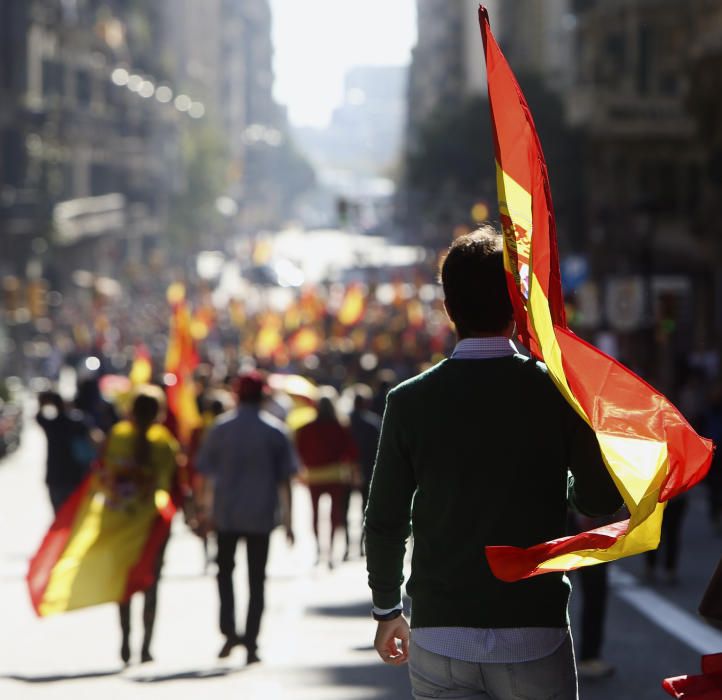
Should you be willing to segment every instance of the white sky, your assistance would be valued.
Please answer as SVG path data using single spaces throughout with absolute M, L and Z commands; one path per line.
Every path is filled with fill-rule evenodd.
M 275 83 L 274 94 L 279 102 L 288 106 L 290 120 L 295 125 L 323 126 L 328 122 L 332 111 L 341 101 L 344 75 L 349 68 L 360 65 L 401 65 L 410 63 L 410 53 L 416 41 L 416 13 L 414 0 L 272 0 Z

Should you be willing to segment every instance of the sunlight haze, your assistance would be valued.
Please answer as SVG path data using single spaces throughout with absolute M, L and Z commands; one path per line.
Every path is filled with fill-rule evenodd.
M 278 101 L 288 107 L 290 120 L 295 125 L 323 126 L 328 122 L 332 111 L 342 100 L 344 74 L 352 67 L 362 65 L 401 65 L 410 63 L 410 53 L 416 40 L 416 13 L 414 0 L 367 0 L 360 2 L 353 0 L 272 0 L 275 84 L 274 93 Z

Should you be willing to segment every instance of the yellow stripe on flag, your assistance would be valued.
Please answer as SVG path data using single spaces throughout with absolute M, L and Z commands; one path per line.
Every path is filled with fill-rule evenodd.
M 128 572 L 138 560 L 144 548 L 151 526 L 157 515 L 157 510 L 153 502 L 136 510 L 130 523 L 127 512 L 106 507 L 103 493 L 91 489 L 76 518 L 71 536 L 63 553 L 53 569 L 39 609 L 40 615 L 45 616 L 108 602 L 116 602 L 122 599 L 126 585 Z M 161 501 L 167 502 L 168 497 L 166 493 L 161 496 Z

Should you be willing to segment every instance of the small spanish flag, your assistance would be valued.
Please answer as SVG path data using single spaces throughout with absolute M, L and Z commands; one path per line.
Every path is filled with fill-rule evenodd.
M 282 320 L 275 312 L 267 312 L 260 321 L 260 326 L 256 336 L 254 353 L 260 359 L 269 359 L 274 357 L 283 347 L 283 337 L 281 332 L 283 324 Z
M 178 427 L 178 438 L 183 445 L 187 445 L 194 430 L 203 424 L 198 408 L 193 380 L 193 373 L 199 362 L 192 331 L 191 314 L 184 296 L 180 297 L 168 295 L 172 301 L 172 313 L 170 324 L 168 345 L 166 355 L 165 369 L 170 379 L 167 383 L 167 391 L 168 407 L 175 419 Z
M 320 348 L 322 344 L 322 338 L 319 332 L 314 328 L 308 327 L 304 327 L 292 334 L 288 341 L 290 351 L 293 357 L 302 359 L 317 352 Z
M 137 386 L 150 383 L 152 376 L 152 363 L 150 353 L 145 345 L 141 344 L 135 347 L 135 353 L 133 363 L 129 374 L 129 378 L 133 386 Z
M 364 285 L 357 283 L 352 283 L 347 287 L 337 318 L 339 322 L 345 326 L 353 326 L 360 322 L 365 313 L 366 306 Z
M 479 15 L 485 52 L 497 171 L 497 186 L 504 241 L 504 263 L 517 326 L 524 344 L 547 365 L 550 376 L 567 401 L 594 430 L 606 465 L 630 513 L 630 520 L 526 548 L 503 546 L 486 547 L 486 556 L 494 574 L 502 580 L 513 581 L 552 571 L 562 571 L 609 561 L 655 548 L 659 542 L 662 517 L 666 501 L 697 484 L 709 470 L 713 447 L 712 442 L 699 436 L 670 402 L 624 366 L 574 335 L 567 326 L 560 278 L 555 226 L 547 169 L 531 113 L 517 81 L 491 33 L 487 11 L 480 6 Z

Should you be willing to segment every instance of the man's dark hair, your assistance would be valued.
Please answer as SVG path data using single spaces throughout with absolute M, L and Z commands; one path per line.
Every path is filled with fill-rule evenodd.
M 452 244 L 441 265 L 440 274 L 448 312 L 460 338 L 478 334 L 492 334 L 504 331 L 512 319 L 513 311 L 508 291 L 503 262 L 503 244 L 501 235 L 491 226 L 486 225 L 471 233 L 457 238 Z

